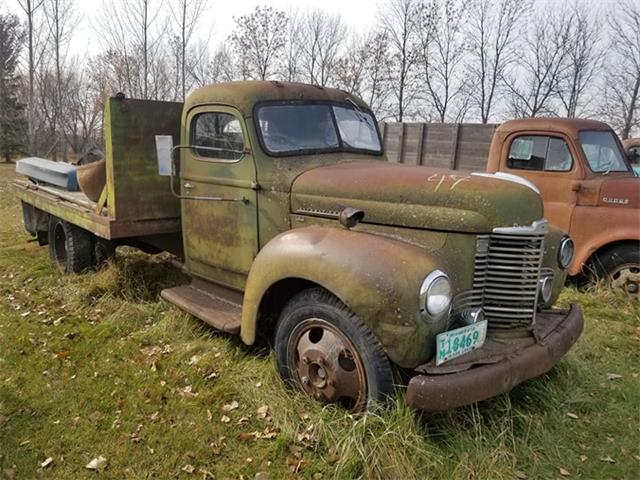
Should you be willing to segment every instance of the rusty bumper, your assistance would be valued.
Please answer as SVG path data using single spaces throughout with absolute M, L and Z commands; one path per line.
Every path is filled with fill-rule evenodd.
M 444 411 L 486 399 L 507 392 L 524 381 L 548 372 L 577 340 L 583 330 L 583 317 L 581 309 L 576 305 L 572 305 L 568 311 L 543 313 L 547 326 L 543 338 L 531 339 L 530 344 L 514 348 L 510 341 L 494 342 L 494 347 L 491 351 L 483 352 L 487 344 L 474 352 L 477 360 L 466 369 L 449 373 L 439 373 L 437 368 L 424 369 L 431 373 L 419 374 L 411 378 L 407 389 L 406 400 L 408 405 L 425 411 Z M 504 344 L 504 351 L 500 354 L 495 351 L 495 344 Z

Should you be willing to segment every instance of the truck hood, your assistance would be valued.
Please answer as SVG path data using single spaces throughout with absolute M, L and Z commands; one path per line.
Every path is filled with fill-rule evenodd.
M 457 172 L 420 166 L 408 166 L 376 161 L 358 161 L 320 167 L 308 171 L 297 177 L 292 186 L 291 198 L 292 212 L 299 214 L 335 218 L 344 207 L 356 208 L 365 211 L 364 222 L 404 227 L 475 233 L 486 233 L 499 226 L 527 226 L 544 215 L 540 195 L 520 177 L 501 177 L 497 174 Z
M 599 196 L 597 200 L 597 205 L 616 206 L 628 208 L 640 208 L 640 178 L 630 176 L 621 178 L 611 177 L 601 182 Z

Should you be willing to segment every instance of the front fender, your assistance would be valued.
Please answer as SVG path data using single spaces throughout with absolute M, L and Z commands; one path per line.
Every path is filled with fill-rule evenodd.
M 403 367 L 414 367 L 431 359 L 435 349 L 434 336 L 445 328 L 447 319 L 433 323 L 425 321 L 419 313 L 418 296 L 420 286 L 426 275 L 436 268 L 442 268 L 439 259 L 425 250 L 401 241 L 369 233 L 330 227 L 312 226 L 286 231 L 272 239 L 258 254 L 250 271 L 245 290 L 241 328 L 241 339 L 248 344 L 254 344 L 261 300 L 270 287 L 280 280 L 295 278 L 311 281 L 325 288 L 338 298 L 371 328 L 392 361 Z
M 578 275 L 593 253 L 605 246 L 615 242 L 630 240 L 636 241 L 640 240 L 640 214 L 639 209 L 601 206 L 597 207 L 577 207 L 572 218 L 571 234 L 576 246 L 575 257 L 569 269 L 569 275 Z

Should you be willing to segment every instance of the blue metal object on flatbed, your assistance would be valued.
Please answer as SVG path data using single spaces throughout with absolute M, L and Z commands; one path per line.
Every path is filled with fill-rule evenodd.
M 30 157 L 19 160 L 16 165 L 16 172 L 34 180 L 63 188 L 69 191 L 79 191 L 76 173 L 76 166 L 62 162 L 58 162 L 36 157 Z

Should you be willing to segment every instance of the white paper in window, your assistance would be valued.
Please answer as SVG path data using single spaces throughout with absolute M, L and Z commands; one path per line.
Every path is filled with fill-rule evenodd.
M 171 160 L 173 144 L 173 140 L 171 135 L 155 135 L 156 142 L 156 146 L 158 167 L 159 175 L 164 176 L 171 176 Z

